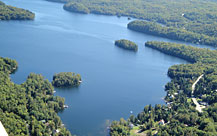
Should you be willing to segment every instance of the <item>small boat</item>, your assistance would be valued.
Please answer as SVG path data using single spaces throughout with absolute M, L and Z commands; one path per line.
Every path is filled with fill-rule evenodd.
M 70 107 L 67 105 L 62 106 L 65 108 L 66 108 Z

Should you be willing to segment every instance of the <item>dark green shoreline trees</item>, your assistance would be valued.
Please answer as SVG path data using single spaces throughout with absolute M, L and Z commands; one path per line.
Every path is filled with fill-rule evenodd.
M 21 9 L 22 8 L 18 8 L 11 6 L 7 5 L 0 1 L 0 20 L 33 20 L 35 16 L 35 14 L 27 10 Z
M 6 73 L 10 73 L 9 74 L 14 72 L 18 67 L 18 65 L 16 61 L 11 59 L 7 58 L 0 57 L 0 71 L 2 71 Z
M 74 12 L 78 13 L 87 14 L 90 12 L 89 9 L 82 4 L 78 3 L 68 3 L 66 4 L 65 4 L 63 8 L 68 11 Z
M 54 89 L 50 82 L 41 75 L 31 73 L 25 82 L 19 85 L 14 83 L 10 80 L 10 76 L 9 74 L 16 70 L 17 66 L 17 61 L 6 58 L 0 58 L 0 115 L 1 121 L 5 128 L 9 136 L 25 136 L 29 135 L 40 136 L 48 136 L 52 135 L 59 136 L 71 136 L 70 132 L 63 126 L 61 120 L 56 113 L 64 109 L 64 98 L 59 97 L 53 95 Z
M 188 42 L 197 44 L 201 44 L 213 46 L 217 46 L 217 38 L 215 37 L 208 36 L 203 34 L 200 34 L 193 32 L 188 31 L 184 29 L 180 29 L 173 27 L 169 27 L 163 26 L 159 24 L 151 22 L 143 21 L 135 20 L 137 21 L 133 21 L 128 24 L 128 28 L 135 31 L 143 33 L 166 38 L 171 39 Z
M 118 122 L 114 121 L 111 126 L 110 132 L 111 136 L 115 136 L 122 135 L 126 136 L 133 135 L 133 129 L 131 132 L 131 124 L 134 124 L 135 128 L 139 131 L 148 135 L 169 136 L 185 135 L 198 136 L 213 136 L 217 135 L 217 113 L 217 91 L 216 93 L 217 86 L 217 51 L 215 50 L 204 49 L 180 44 L 152 41 L 145 43 L 146 47 L 152 48 L 166 54 L 178 57 L 186 60 L 192 63 L 190 64 L 183 64 L 175 65 L 169 68 L 168 75 L 172 80 L 166 84 L 165 89 L 167 93 L 165 99 L 167 103 L 167 106 L 163 105 L 156 105 L 153 107 L 150 105 L 145 106 L 143 111 L 136 116 L 131 116 L 127 121 L 121 120 Z M 191 103 L 192 89 L 192 85 L 198 77 L 203 74 L 204 75 L 202 79 L 197 83 L 193 96 L 202 102 L 210 105 L 204 109 L 202 113 L 197 112 L 192 101 Z

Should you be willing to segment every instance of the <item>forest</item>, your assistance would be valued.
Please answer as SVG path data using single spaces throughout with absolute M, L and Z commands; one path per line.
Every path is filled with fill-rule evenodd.
M 68 11 L 71 11 L 79 13 L 88 14 L 90 12 L 89 9 L 82 4 L 78 3 L 68 3 L 66 4 L 65 4 L 63 8 Z
M 130 29 L 139 32 L 156 36 L 158 36 L 166 38 L 171 39 L 188 42 L 198 44 L 208 45 L 217 47 L 217 37 L 211 37 L 206 35 L 188 31 L 184 29 L 180 29 L 173 27 L 169 27 L 163 26 L 159 24 L 153 22 L 143 21 L 135 20 L 137 21 L 133 21 L 128 24 L 128 29 Z
M 134 51 L 138 51 L 138 45 L 135 43 L 131 41 L 123 39 L 119 40 L 117 40 L 115 41 L 115 45 L 121 48 L 128 50 Z
M 137 130 L 141 131 L 141 133 L 146 133 L 147 135 L 172 136 L 182 135 L 197 136 L 213 136 L 217 135 L 217 105 L 216 101 L 217 95 L 216 89 L 217 89 L 216 83 L 217 79 L 216 73 L 217 67 L 217 51 L 215 50 L 204 49 L 180 44 L 152 41 L 145 43 L 145 46 L 169 55 L 170 55 L 184 59 L 190 62 L 190 64 L 182 64 L 171 66 L 168 71 L 168 75 L 172 80 L 165 85 L 165 90 L 167 94 L 165 98 L 167 105 L 160 105 L 158 104 L 154 106 L 149 105 L 145 106 L 143 111 L 136 116 L 130 116 L 128 120 L 121 119 L 120 121 L 114 121 L 111 126 L 110 131 L 111 136 L 125 136 L 134 135 Z M 208 105 L 202 112 L 198 112 L 195 108 L 195 106 L 191 99 L 193 95 L 199 101 L 207 104 Z M 194 92 L 192 95 L 192 85 L 197 78 L 204 73 L 204 75 L 198 83 Z
M 71 133 L 66 129 L 62 123 L 61 119 L 60 119 L 56 113 L 64 109 L 64 98 L 59 97 L 53 95 L 54 89 L 51 83 L 41 75 L 38 75 L 33 73 L 29 74 L 26 81 L 19 85 L 12 82 L 10 78 L 10 74 L 16 70 L 18 66 L 17 62 L 8 58 L 2 58 L 1 56 L 0 61 L 0 115 L 1 121 L 9 135 L 10 136 L 25 136 L 29 135 L 40 136 L 71 136 Z
M 18 63 L 14 60 L 8 58 L 4 58 L 0 57 L 0 71 L 2 71 L 9 74 L 9 73 L 13 73 L 15 70 L 16 72 L 16 70 L 18 67 Z
M 134 135 L 137 130 L 148 135 L 152 135 L 175 136 L 179 135 L 200 136 L 217 136 L 217 50 L 203 49 L 180 44 L 151 41 L 145 43 L 146 48 L 151 48 L 160 52 L 187 60 L 191 64 L 183 64 L 175 65 L 170 67 L 167 74 L 172 80 L 165 85 L 166 94 L 165 99 L 167 105 L 148 105 L 144 107 L 143 111 L 136 116 L 132 115 L 126 121 L 122 118 L 118 121 L 113 121 L 110 127 L 110 132 L 111 136 L 125 136 Z M 217 33 L 217 3 L 213 0 L 178 0 L 174 1 L 166 0 L 157 0 L 153 1 L 149 0 L 91 0 L 47 0 L 49 1 L 65 3 L 64 9 L 72 12 L 87 13 L 121 16 L 130 16 L 144 21 L 134 21 L 128 24 L 128 28 L 137 31 L 167 38 L 201 44 L 216 46 Z M 52 84 L 41 75 L 31 73 L 25 82 L 19 85 L 14 83 L 10 80 L 10 74 L 16 71 L 18 67 L 17 61 L 0 57 L 0 118 L 10 136 L 23 135 L 46 136 L 54 135 L 57 136 L 71 136 L 70 132 L 65 128 L 57 114 L 60 111 L 64 109 L 64 98 L 53 95 L 54 89 L 52 85 L 57 86 L 80 85 L 81 78 L 79 74 L 71 73 L 61 73 L 54 75 Z M 0 20 L 33 20 L 35 15 L 30 11 L 13 7 L 0 2 Z M 200 102 L 208 104 L 202 113 L 197 111 L 191 97 L 195 97 Z M 192 85 L 201 74 L 204 75 L 196 86 L 195 90 L 192 95 Z
M 0 20 L 33 20 L 35 18 L 35 14 L 30 11 L 19 8 L 18 8 L 11 6 L 7 5 L 0 1 Z
M 76 74 L 72 72 L 60 72 L 62 73 L 55 74 L 53 77 L 53 79 L 52 84 L 56 87 L 68 87 L 79 86 L 81 82 L 81 78 L 80 74 Z
M 212 38 L 211 43 L 216 45 L 217 29 L 217 5 L 216 1 L 210 0 L 178 0 L 174 1 L 168 0 L 156 0 L 154 1 L 146 0 L 103 0 L 50 0 L 49 1 L 66 3 L 65 5 L 74 7 L 75 3 L 79 4 L 79 8 L 71 8 L 71 10 L 69 11 L 76 12 L 84 9 L 84 12 L 98 14 L 106 15 L 125 16 L 131 17 L 161 24 L 162 25 L 171 28 L 176 32 L 177 31 L 180 33 L 185 33 L 184 37 L 186 37 L 190 35 L 194 35 L 196 37 L 208 37 L 209 41 Z M 199 42 L 197 38 L 196 43 L 203 44 L 210 43 L 205 41 Z M 186 41 L 187 38 L 182 37 L 178 39 Z M 196 42 L 194 41 L 187 41 L 190 42 Z M 168 35 L 169 39 L 171 37 Z

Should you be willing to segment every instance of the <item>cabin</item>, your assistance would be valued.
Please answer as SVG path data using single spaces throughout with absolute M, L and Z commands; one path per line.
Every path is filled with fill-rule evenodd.
M 199 105 L 208 106 L 208 103 L 204 102 L 198 102 L 201 104 Z
M 159 121 L 158 124 L 161 125 L 165 125 L 165 123 L 163 119 Z
M 56 134 L 60 132 L 59 128 L 58 130 L 57 128 L 55 131 L 54 129 L 54 134 Z
M 47 120 L 42 120 L 39 122 L 45 123 L 46 121 Z
M 46 124 L 45 122 L 45 126 L 49 126 L 50 125 L 48 121 Z
M 178 95 L 178 93 L 174 93 L 174 95 Z
M 131 128 L 132 130 L 134 126 L 131 122 L 129 125 L 130 130 Z
M 174 98 L 174 95 L 172 95 L 171 94 L 170 99 Z

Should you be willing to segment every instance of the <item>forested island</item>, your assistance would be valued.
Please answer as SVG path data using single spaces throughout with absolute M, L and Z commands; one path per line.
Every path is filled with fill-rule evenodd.
M 70 132 L 63 126 L 60 118 L 58 117 L 57 112 L 58 112 L 64 109 L 64 98 L 59 97 L 53 95 L 54 89 L 51 83 L 41 75 L 31 73 L 25 82 L 19 85 L 14 83 L 10 80 L 10 75 L 18 66 L 16 61 L 6 58 L 0 58 L 0 114 L 1 122 L 3 123 L 7 133 L 11 136 L 31 135 L 38 136 L 48 136 L 52 135 L 59 136 L 71 136 Z
M 131 41 L 123 39 L 119 40 L 117 40 L 115 41 L 115 45 L 119 47 L 127 50 L 138 51 L 138 45 Z
M 62 73 L 55 74 L 53 77 L 53 79 L 52 84 L 56 87 L 68 87 L 79 86 L 81 82 L 81 78 L 80 74 L 76 74 L 72 72 L 60 72 Z
M 7 5 L 4 3 L 0 1 L 0 20 L 33 20 L 35 16 L 35 14 L 30 11 L 19 8 L 18 8 L 11 6 Z
M 116 136 L 120 135 L 125 136 L 134 135 L 138 134 L 138 130 L 139 131 L 148 135 L 152 135 L 156 134 L 160 136 L 194 135 L 203 136 L 213 136 L 217 135 L 217 90 L 217 51 L 215 50 L 203 49 L 185 45 L 172 43 L 160 42 L 153 41 L 145 43 L 146 47 L 149 47 L 160 51 L 169 55 L 175 56 L 187 60 L 193 64 L 185 64 L 175 65 L 169 68 L 168 72 L 168 76 L 171 78 L 171 82 L 167 83 L 165 87 L 167 94 L 165 98 L 167 105 L 162 105 L 158 104 L 153 107 L 150 105 L 145 106 L 144 110 L 135 117 L 132 115 L 126 122 L 123 118 L 119 121 L 114 121 L 111 126 L 110 131 L 111 136 Z M 197 111 L 193 102 L 191 101 L 196 98 L 201 104 L 205 105 L 207 107 L 201 112 Z M 196 85 L 194 92 L 192 92 L 192 86 L 200 75 L 202 77 Z
M 166 0 L 157 0 L 153 1 L 147 0 L 139 0 L 135 1 L 129 0 L 91 0 L 48 0 L 55 2 L 61 2 L 65 3 L 64 9 L 72 12 L 100 14 L 105 15 L 126 16 L 144 20 L 154 22 L 154 24 L 149 24 L 145 23 L 146 28 L 151 27 L 155 29 L 151 32 L 147 31 L 146 33 L 151 33 L 155 35 L 188 42 L 200 44 L 205 44 L 215 46 L 217 46 L 216 42 L 217 38 L 217 3 L 211 0 L 178 0 L 174 1 Z M 138 29 L 132 29 L 136 31 L 142 32 Z M 163 25 L 164 27 L 155 24 L 157 23 Z M 140 27 L 145 26 L 141 22 Z M 188 38 L 190 36 L 193 40 Z M 145 30 L 145 28 L 142 29 Z M 178 35 L 181 34 L 181 36 Z

